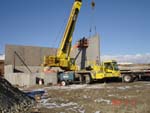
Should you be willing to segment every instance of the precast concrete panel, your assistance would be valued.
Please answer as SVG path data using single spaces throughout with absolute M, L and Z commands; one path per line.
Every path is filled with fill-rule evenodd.
M 15 65 L 19 65 L 22 66 L 23 64 L 17 57 L 16 59 L 16 55 L 14 54 L 15 50 L 21 58 L 22 57 L 23 60 L 25 60 L 24 55 L 24 48 L 23 47 L 19 47 L 15 45 L 11 46 L 12 45 L 6 45 L 5 50 L 5 65 L 14 65 L 14 59 L 15 61 Z
M 40 65 L 44 62 L 43 61 L 44 56 L 55 55 L 56 55 L 57 49 L 53 48 L 43 47 L 25 46 L 11 45 L 6 45 L 5 52 L 5 65 L 14 65 L 14 52 L 16 51 L 17 53 L 28 66 L 42 66 Z M 86 66 L 87 64 L 88 66 L 89 62 L 95 62 L 100 60 L 100 40 L 99 35 L 96 35 L 88 38 L 89 42 L 89 46 L 86 50 L 86 56 L 85 58 L 86 62 Z M 15 66 L 24 66 L 24 65 L 19 58 L 15 55 Z M 78 48 L 74 48 L 74 46 L 71 52 L 71 57 L 75 58 L 78 53 Z M 77 65 L 81 66 L 81 53 L 80 53 L 76 61 Z
M 91 64 L 95 63 L 99 63 L 100 61 L 100 38 L 98 34 L 95 35 L 91 37 L 87 38 L 89 43 L 89 45 L 87 49 L 86 48 L 85 61 L 86 59 L 85 64 L 86 62 L 85 66 L 91 65 Z M 73 48 L 71 52 L 71 57 L 74 58 L 76 57 L 79 51 L 79 49 L 74 47 Z M 81 52 L 77 58 L 76 61 L 76 63 L 79 67 L 80 69 L 81 65 L 81 61 L 82 63 L 81 58 L 82 50 Z
M 87 49 L 87 61 L 96 62 L 98 63 L 100 60 L 100 37 L 97 35 L 94 36 L 89 38 L 89 47 Z
M 26 46 L 10 45 L 6 45 L 5 50 L 5 65 L 14 65 L 14 54 L 15 50 L 16 52 L 21 58 L 28 66 L 40 66 L 43 62 L 43 57 L 49 55 L 55 55 L 56 51 L 56 49 L 54 48 L 38 47 L 30 46 Z M 18 57 L 19 56 L 15 55 L 15 65 L 18 66 L 24 66 L 24 65 Z
M 38 65 L 40 64 L 40 60 L 39 60 L 41 56 L 40 55 L 40 48 L 38 47 L 34 47 L 28 46 L 30 47 L 24 47 L 24 51 L 25 63 L 26 63 L 31 66 Z

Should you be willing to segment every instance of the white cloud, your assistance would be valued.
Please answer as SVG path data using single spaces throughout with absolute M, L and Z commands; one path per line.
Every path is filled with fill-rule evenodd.
M 1 55 L 0 53 L 0 60 L 4 60 L 5 59 L 5 55 Z
M 109 55 L 105 55 L 101 56 L 101 60 L 103 61 L 108 60 L 115 60 L 119 63 L 134 63 L 138 64 L 136 63 L 141 64 L 150 64 L 150 53 L 145 53 L 147 54 L 143 54 L 129 55 L 115 55 L 113 56 Z M 0 60 L 4 60 L 5 59 L 5 55 L 0 54 Z
M 112 59 L 117 60 L 118 63 L 124 63 L 122 62 L 129 63 L 134 63 L 145 64 L 149 64 L 150 62 L 150 53 L 145 53 L 147 54 L 143 54 L 129 55 L 119 55 L 113 56 L 105 55 L 100 58 L 103 60 L 107 60 Z

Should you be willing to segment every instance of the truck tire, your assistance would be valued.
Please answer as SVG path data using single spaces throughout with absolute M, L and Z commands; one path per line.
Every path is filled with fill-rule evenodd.
M 123 82 L 129 83 L 133 81 L 133 77 L 130 75 L 126 74 L 124 75 L 123 76 Z
M 85 75 L 85 82 L 86 84 L 90 84 L 91 83 L 91 79 L 90 75 Z
M 62 82 L 61 80 L 61 85 L 64 86 L 68 85 L 67 84 L 67 82 L 63 80 Z
M 79 80 L 81 84 L 82 84 L 84 80 L 82 75 L 79 75 Z

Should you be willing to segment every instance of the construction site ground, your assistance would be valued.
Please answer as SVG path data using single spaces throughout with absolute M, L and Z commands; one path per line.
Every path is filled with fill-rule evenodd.
M 113 82 L 101 83 L 103 82 L 98 83 L 98 82 L 88 85 L 84 84 L 78 84 L 66 86 L 36 86 L 28 88 L 28 90 L 45 90 L 46 94 L 40 99 L 34 107 L 40 113 L 150 113 L 150 106 L 149 108 L 150 102 L 150 96 L 149 98 L 150 90 L 150 81 L 138 81 L 131 83 Z

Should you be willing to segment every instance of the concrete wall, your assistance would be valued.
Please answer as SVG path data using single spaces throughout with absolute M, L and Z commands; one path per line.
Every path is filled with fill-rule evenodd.
M 56 85 L 58 81 L 57 77 L 57 73 L 52 72 L 50 73 L 44 73 L 40 72 L 42 73 L 35 73 L 37 78 L 40 78 L 44 80 L 44 84 L 46 85 L 51 84 Z
M 28 72 L 29 71 L 25 72 L 18 72 L 14 73 L 13 70 L 13 65 L 8 65 L 6 66 L 5 67 L 5 77 L 10 83 L 14 85 L 25 86 L 29 86 L 36 85 L 36 78 L 39 78 L 44 80 L 44 83 L 45 85 L 50 84 L 57 84 L 57 73 L 44 73 L 40 71 L 41 72 L 37 72 L 37 70 L 41 70 L 41 67 L 39 66 L 30 66 L 30 67 L 32 71 L 32 73 Z M 25 68 L 22 66 L 18 66 L 18 68 Z M 26 70 L 24 69 L 19 69 L 22 70 Z
M 12 67 L 11 72 L 16 73 L 21 72 L 22 73 L 39 73 L 43 71 L 42 68 L 42 66 L 28 66 L 29 70 L 24 66 L 15 66 L 15 71 L 13 70 L 14 68 L 13 64 L 12 66 L 11 64 L 11 69 Z M 11 71 L 6 68 L 10 66 L 10 65 L 5 65 L 6 70 L 5 68 L 5 74 L 10 73 L 10 72 Z M 30 72 L 30 71 L 31 71 L 32 72 Z
M 4 60 L 0 60 L 0 76 L 3 76 L 4 74 Z
M 18 54 L 28 66 L 40 66 L 43 62 L 43 58 L 46 54 L 46 56 L 49 55 L 54 55 L 56 53 L 56 49 L 54 48 L 38 47 L 30 46 L 26 46 L 10 45 L 6 45 L 5 50 L 5 65 L 14 65 L 14 57 L 15 59 L 15 65 L 18 66 L 23 66 L 23 64 L 17 56 L 17 55 L 14 54 L 15 50 Z
M 92 63 L 99 62 L 100 60 L 100 38 L 98 34 L 94 36 L 88 38 L 89 44 L 89 46 L 86 51 L 86 66 L 90 65 Z M 76 56 L 79 50 L 77 49 L 79 48 L 73 48 L 72 53 L 71 51 L 71 56 L 74 57 Z M 77 66 L 78 64 L 80 68 L 81 66 L 81 52 L 76 61 Z
M 43 62 L 43 57 L 46 56 L 51 55 L 55 55 L 56 53 L 56 49 L 54 48 L 39 47 L 27 46 L 10 45 L 6 45 L 5 52 L 5 65 L 14 65 L 14 57 L 15 59 L 15 66 L 24 66 L 23 64 L 17 56 L 18 55 L 14 55 L 15 50 L 23 60 L 28 66 L 40 66 Z M 95 62 L 96 60 L 100 60 L 100 39 L 99 35 L 96 35 L 88 38 L 89 42 L 89 46 L 86 51 L 86 60 L 89 62 Z M 78 52 L 78 48 L 74 48 L 71 52 L 71 57 L 75 57 L 76 56 Z M 79 64 L 80 66 L 81 60 L 81 53 L 77 59 L 77 64 Z
M 10 83 L 14 85 L 25 86 L 32 86 L 38 84 L 37 82 L 36 84 L 36 80 L 37 78 L 39 79 L 43 79 L 44 81 L 44 85 L 52 84 L 53 85 L 57 84 L 57 74 L 55 73 L 48 74 L 42 73 L 34 73 L 30 74 L 24 73 L 8 73 L 10 74 L 6 74 L 5 77 Z
M 26 46 L 10 45 L 6 45 L 5 52 L 5 78 L 10 82 L 13 84 L 21 86 L 28 86 L 35 85 L 36 83 L 36 78 L 42 78 L 44 81 L 45 85 L 50 83 L 52 84 L 56 84 L 57 82 L 57 78 L 56 73 L 47 74 L 43 73 L 42 72 L 42 68 L 41 63 L 42 65 L 44 56 L 53 55 L 56 53 L 56 49 L 54 48 L 36 47 L 30 46 Z M 27 66 L 26 68 L 23 63 L 21 61 L 16 54 L 13 53 L 16 52 L 21 58 L 25 63 Z M 16 71 L 14 71 L 14 66 L 15 68 Z M 27 68 L 28 66 L 29 70 Z
M 35 76 L 31 74 L 21 73 L 10 73 L 5 76 L 5 77 L 10 83 L 14 85 L 25 86 L 31 86 L 36 84 L 36 77 Z
M 8 45 L 7 45 L 6 44 L 5 53 L 5 78 L 13 84 L 16 84 L 21 86 L 28 85 L 26 86 L 35 85 L 36 81 L 36 77 L 45 79 L 44 80 L 45 85 L 46 84 L 50 83 L 55 84 L 57 83 L 57 77 L 56 73 L 46 73 L 48 74 L 42 73 L 42 69 L 41 65 L 43 62 L 43 58 L 46 54 L 46 56 L 51 55 L 55 55 L 56 53 L 56 49 L 54 48 L 37 47 L 29 46 Z M 100 52 L 99 37 L 100 36 L 96 35 L 95 36 L 88 38 L 89 42 L 89 46 L 86 51 L 86 65 L 89 65 L 89 62 L 96 62 L 96 60 L 99 60 Z M 71 57 L 75 57 L 77 55 L 78 51 L 78 49 L 76 48 L 74 48 L 71 53 Z M 18 57 L 18 56 L 13 53 L 16 52 L 26 64 L 31 71 L 31 72 L 27 69 Z M 81 64 L 81 54 L 80 54 L 76 61 L 80 68 Z M 15 70 L 18 70 L 18 72 L 14 72 L 14 67 L 15 65 Z

